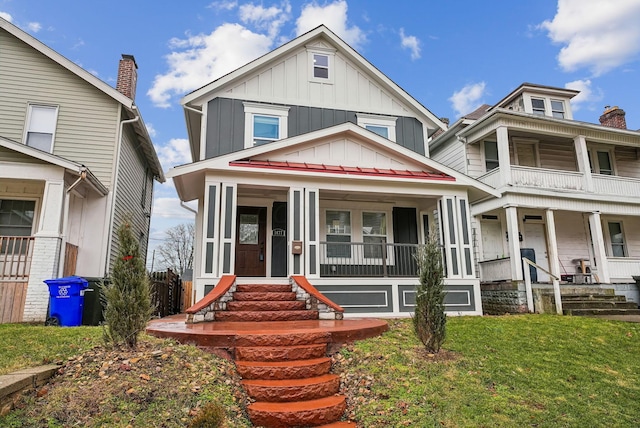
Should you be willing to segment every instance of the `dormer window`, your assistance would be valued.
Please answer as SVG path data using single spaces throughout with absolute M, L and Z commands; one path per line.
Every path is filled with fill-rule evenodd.
M 282 139 L 287 138 L 288 124 L 288 115 L 289 107 L 287 106 L 244 102 L 245 119 L 245 148 L 266 144 Z
M 565 115 L 564 102 L 559 100 L 551 100 L 551 104 L 552 116 L 556 118 L 565 118 Z
M 533 113 L 539 115 L 545 115 L 545 101 L 544 99 L 536 98 L 531 98 L 532 108 Z

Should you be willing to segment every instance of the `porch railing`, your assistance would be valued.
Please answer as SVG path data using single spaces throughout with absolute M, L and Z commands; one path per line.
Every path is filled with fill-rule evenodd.
M 510 257 L 503 257 L 503 258 L 481 261 L 478 263 L 480 268 L 480 278 L 485 282 L 507 281 L 511 280 L 511 264 Z
M 633 281 L 632 277 L 640 275 L 640 258 L 607 257 L 607 262 L 609 271 L 609 275 L 612 281 L 621 282 L 631 282 Z
M 577 172 L 518 166 L 511 166 L 512 182 L 513 186 L 533 187 L 547 189 L 554 189 L 576 191 L 584 191 L 584 174 Z
M 344 242 L 320 242 L 320 277 L 414 277 L 418 275 L 417 263 L 415 257 L 420 245 L 414 244 Z
M 594 191 L 599 194 L 614 195 L 630 197 L 640 197 L 640 179 L 617 176 L 611 176 L 598 174 L 594 174 L 593 177 Z
M 14 236 L 0 236 L 0 281 L 28 281 L 33 250 L 34 237 Z

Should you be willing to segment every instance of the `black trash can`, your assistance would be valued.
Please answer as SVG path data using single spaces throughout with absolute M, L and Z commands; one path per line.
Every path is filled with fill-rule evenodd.
M 49 311 L 49 316 L 47 319 L 47 325 L 74 326 L 80 326 L 82 321 L 82 316 L 84 295 L 84 291 L 87 287 L 88 283 L 84 278 L 76 276 L 45 280 L 44 282 L 48 285 L 50 294 Z
M 101 292 L 103 285 L 107 283 L 108 279 L 104 278 L 86 278 L 88 282 L 88 287 L 85 291 L 84 296 L 84 303 L 82 317 L 82 325 L 91 326 L 99 326 L 104 320 L 104 305 L 101 298 Z

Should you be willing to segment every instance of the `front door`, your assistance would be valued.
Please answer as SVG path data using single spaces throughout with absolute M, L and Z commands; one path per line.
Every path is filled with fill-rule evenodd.
M 266 208 L 260 207 L 245 207 L 239 206 L 237 213 L 236 248 L 235 267 L 235 273 L 237 276 L 252 277 L 262 277 L 266 276 L 266 263 L 265 259 L 266 249 Z
M 521 245 L 522 247 L 526 247 L 534 249 L 535 253 L 536 264 L 549 271 L 549 265 L 547 253 L 547 246 L 545 232 L 545 225 L 541 223 L 524 223 L 523 231 L 525 236 L 525 245 Z M 538 269 L 537 272 L 537 278 L 538 282 L 549 282 L 550 278 L 548 274 Z

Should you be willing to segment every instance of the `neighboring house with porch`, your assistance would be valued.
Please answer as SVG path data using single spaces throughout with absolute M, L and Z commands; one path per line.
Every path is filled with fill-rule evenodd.
M 483 293 L 487 300 L 500 291 L 519 289 L 522 294 L 523 269 L 521 255 L 525 255 L 564 283 L 592 283 L 605 284 L 638 303 L 637 293 L 632 277 L 640 274 L 640 132 L 626 129 L 625 112 L 616 107 L 608 108 L 600 118 L 601 125 L 573 120 L 570 101 L 579 91 L 524 83 L 494 106 L 485 105 L 454 123 L 447 131 L 431 141 L 430 150 L 432 158 L 497 189 L 502 197 L 472 202 L 471 209 L 473 228 L 477 237 L 476 253 Z M 540 269 L 532 269 L 533 282 L 549 283 L 553 278 Z
M 428 158 L 428 140 L 436 131 L 447 129 L 445 124 L 328 29 L 321 26 L 182 98 L 193 162 L 167 171 L 182 201 L 198 201 L 193 285 L 199 300 L 225 275 L 237 275 L 237 282 L 282 282 L 292 275 L 303 275 L 323 294 L 344 308 L 346 315 L 402 315 L 413 311 L 417 270 L 414 255 L 418 246 L 426 241 L 432 223 L 441 236 L 446 267 L 446 310 L 451 314 L 482 314 L 468 204 L 499 195 L 494 189 Z
M 134 102 L 137 67 L 132 56 L 124 54 L 119 67 L 117 90 L 54 51 L 17 27 L 0 18 L 0 252 L 0 322 L 45 321 L 50 293 L 42 280 L 70 275 L 101 278 L 108 274 L 118 249 L 117 229 L 126 216 L 130 216 L 134 232 L 140 239 L 142 255 L 146 254 L 154 180 L 163 181 L 164 176 L 148 132 Z

